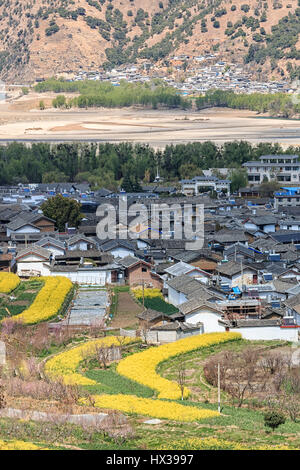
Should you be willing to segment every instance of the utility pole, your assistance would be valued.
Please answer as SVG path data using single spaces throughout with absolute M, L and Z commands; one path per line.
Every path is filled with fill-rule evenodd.
M 144 279 L 142 282 L 142 286 L 143 300 L 143 309 L 144 307 Z
M 220 401 L 221 403 L 220 392 L 220 363 L 218 363 L 218 411 L 220 414 L 221 410 L 221 405 Z

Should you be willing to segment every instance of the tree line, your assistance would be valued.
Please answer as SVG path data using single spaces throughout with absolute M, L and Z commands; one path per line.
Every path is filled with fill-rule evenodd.
M 63 93 L 78 92 L 79 96 L 68 98 L 63 95 L 58 95 L 52 102 L 53 106 L 57 108 L 66 108 L 77 107 L 81 108 L 96 107 L 126 107 L 134 105 L 150 106 L 155 109 L 159 106 L 164 106 L 170 108 L 176 108 L 187 109 L 191 107 L 192 103 L 188 100 L 182 97 L 177 90 L 172 87 L 168 86 L 161 80 L 154 80 L 150 82 L 142 83 L 129 83 L 122 79 L 119 85 L 115 86 L 109 82 L 104 82 L 88 80 L 71 82 L 62 80 L 51 79 L 38 83 L 35 87 L 35 91 L 40 92 L 53 91 L 56 93 Z
M 216 90 L 210 90 L 205 95 L 197 97 L 195 101 L 197 109 L 199 110 L 209 106 L 223 107 L 227 107 L 235 109 L 246 109 L 259 112 L 260 113 L 270 113 L 270 115 L 275 116 L 289 118 L 294 116 L 300 113 L 300 100 L 292 100 L 290 96 L 286 93 L 267 93 L 237 94 L 232 91 Z
M 119 143 L 83 143 L 79 142 L 54 144 L 48 143 L 34 143 L 30 146 L 15 142 L 0 146 L 0 184 L 70 182 L 89 182 L 93 188 L 107 187 L 114 190 L 125 181 L 129 190 L 140 190 L 139 182 L 150 183 L 154 181 L 158 169 L 160 174 L 165 180 L 174 182 L 201 174 L 203 170 L 211 168 L 231 168 L 236 171 L 247 161 L 256 160 L 263 154 L 300 154 L 300 147 L 290 147 L 284 151 L 279 144 L 261 143 L 255 145 L 245 141 L 234 141 L 218 146 L 211 141 L 172 145 L 167 145 L 163 150 L 155 149 L 145 144 Z

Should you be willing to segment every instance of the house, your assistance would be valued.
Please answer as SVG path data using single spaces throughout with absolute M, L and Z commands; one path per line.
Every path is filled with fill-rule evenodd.
M 80 234 L 73 236 L 67 240 L 67 249 L 71 251 L 74 250 L 80 250 L 85 251 L 97 248 L 97 246 L 96 242 L 92 239 L 84 236 Z
M 243 221 L 243 224 L 246 230 L 249 230 L 254 232 L 258 231 L 259 232 L 260 231 L 264 233 L 272 233 L 276 231 L 277 223 L 278 218 L 272 215 L 266 215 L 256 216 L 254 215 L 249 217 Z
M 122 273 L 122 269 L 119 265 L 115 264 L 107 264 L 102 266 L 82 265 L 64 265 L 54 264 L 49 267 L 49 271 L 48 275 L 57 276 L 62 276 L 67 277 L 74 283 L 91 285 L 104 286 L 108 284 L 120 283 L 124 277 Z
M 6 271 L 6 272 L 10 271 L 14 271 L 15 264 L 13 261 L 13 254 L 8 252 L 0 252 L 0 271 Z
M 238 242 L 245 245 L 252 241 L 250 236 L 241 230 L 235 230 L 223 229 L 216 232 L 211 238 L 209 244 L 213 250 L 222 251 L 225 247 L 233 244 Z
M 285 341 L 298 342 L 300 338 L 298 326 L 290 326 L 284 325 L 280 319 L 241 319 L 232 321 L 226 320 L 219 320 L 220 326 L 223 326 L 223 331 L 230 331 L 240 333 L 244 339 L 251 340 L 281 340 Z
M 15 258 L 17 266 L 17 274 L 21 277 L 38 276 L 40 275 L 45 276 L 49 274 L 49 269 L 52 257 L 51 251 L 41 247 L 31 245 L 27 248 L 20 250 Z
M 188 300 L 188 294 L 195 294 L 199 291 L 201 291 L 201 283 L 193 278 L 187 275 L 181 275 L 169 280 L 165 282 L 168 295 L 167 293 L 168 298 L 168 302 L 176 306 L 180 305 Z
M 199 298 L 194 298 L 180 305 L 179 310 L 184 316 L 184 321 L 190 324 L 196 325 L 201 324 L 203 325 L 203 333 L 217 332 L 224 331 L 223 327 L 219 325 L 218 321 L 222 318 L 223 312 L 217 305 L 201 299 Z
M 285 300 L 284 304 L 286 308 L 286 312 L 287 316 L 292 317 L 294 321 L 293 323 L 299 326 L 300 326 L 300 293 L 298 294 L 293 296 Z
M 113 256 L 108 253 L 102 253 L 101 251 L 94 249 L 84 251 L 82 250 L 66 250 L 65 255 L 60 255 L 55 257 L 56 264 L 63 265 L 73 265 L 80 266 L 84 265 L 97 266 L 103 266 L 113 262 Z
M 143 284 L 146 286 L 148 286 L 161 289 L 163 286 L 163 282 L 160 276 L 152 270 L 152 266 L 151 264 L 132 256 L 127 256 L 122 259 L 118 260 L 118 264 L 124 268 L 125 272 L 125 278 L 127 283 L 131 286 L 135 286 Z
M 115 239 L 117 240 L 108 240 L 103 242 L 100 246 L 101 251 L 106 252 L 110 252 L 114 257 L 115 258 L 124 258 L 128 256 L 134 257 L 135 253 L 135 247 L 134 243 L 129 241 L 120 239 Z
M 186 275 L 190 277 L 192 277 L 206 284 L 211 277 L 211 275 L 210 274 L 205 272 L 200 269 L 182 261 L 179 262 L 165 269 L 165 273 L 168 275 L 167 279 L 171 279 L 182 275 Z
M 6 227 L 7 231 L 7 236 L 9 236 L 13 233 L 22 233 L 47 232 L 55 232 L 55 221 L 41 214 L 33 213 L 29 212 L 25 212 L 15 217 L 8 223 Z
M 46 236 L 35 242 L 35 245 L 46 249 L 52 253 L 54 258 L 57 256 L 61 256 L 65 254 L 66 250 L 65 243 L 62 241 L 52 237 Z
M 233 287 L 238 287 L 241 289 L 243 285 L 253 284 L 257 284 L 258 280 L 258 273 L 257 269 L 248 266 L 241 263 L 236 263 L 233 261 L 228 261 L 217 265 L 217 274 L 215 278 L 217 283 L 224 289 L 229 289 Z
M 172 255 L 172 259 L 176 261 L 182 261 L 190 264 L 191 265 L 211 274 L 214 273 L 218 262 L 221 261 L 222 257 L 221 255 L 214 252 L 207 248 L 204 248 L 200 250 L 192 250 L 188 251 L 184 250 Z
M 250 161 L 243 164 L 242 166 L 247 169 L 249 184 L 260 184 L 264 181 L 276 180 L 279 182 L 287 184 L 297 184 L 300 180 L 300 176 L 299 155 L 264 155 L 260 157 L 260 161 Z
M 224 259 L 232 261 L 239 262 L 243 261 L 245 263 L 255 263 L 256 261 L 260 261 L 265 260 L 266 256 L 258 250 L 248 246 L 246 246 L 238 242 L 230 246 L 225 248 L 223 252 Z
M 191 336 L 198 335 L 203 333 L 203 326 L 200 322 L 198 325 L 193 325 L 186 322 L 180 322 L 176 320 L 175 321 L 152 327 L 150 329 L 146 334 L 147 342 L 156 343 L 168 343 L 172 342 Z
M 161 312 L 151 309 L 147 309 L 135 316 L 138 318 L 139 324 L 139 329 L 143 330 L 147 330 L 152 327 L 161 325 L 163 323 L 172 321 L 169 316 Z

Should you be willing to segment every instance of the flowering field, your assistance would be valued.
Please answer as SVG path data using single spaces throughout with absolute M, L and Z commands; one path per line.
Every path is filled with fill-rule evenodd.
M 48 320 L 58 315 L 62 307 L 67 296 L 70 292 L 72 288 L 72 283 L 68 278 L 59 276 L 55 277 L 49 277 L 39 277 L 38 279 L 44 282 L 44 285 L 36 297 L 33 303 L 25 310 L 20 314 L 14 316 L 14 320 L 20 320 L 25 324 L 33 324 Z
M 5 450 L 48 450 L 45 448 L 39 447 L 34 444 L 30 442 L 20 441 L 19 440 L 7 441 L 0 440 L 0 451 Z
M 121 344 L 117 336 L 108 336 L 103 338 L 86 342 L 67 351 L 61 353 L 48 360 L 45 366 L 45 372 L 53 380 L 62 378 L 65 384 L 92 385 L 98 384 L 96 381 L 83 376 L 76 371 L 81 361 L 88 357 L 92 357 L 96 355 L 96 347 L 109 347 L 113 345 L 119 346 Z M 122 338 L 122 344 L 125 345 L 137 341 L 137 338 Z
M 180 440 L 178 441 L 168 442 L 167 446 L 163 446 L 158 449 L 161 450 L 288 450 L 291 449 L 287 446 L 282 445 L 274 446 L 261 446 L 253 448 L 251 445 L 251 447 L 235 442 L 213 438 L 190 438 L 188 439 Z
M 4 293 L 7 294 L 14 290 L 20 283 L 20 279 L 19 278 L 16 274 L 7 272 L 0 272 L 0 293 Z
M 218 333 L 197 336 L 188 338 L 169 344 L 152 348 L 140 353 L 133 354 L 120 361 L 117 369 L 118 373 L 134 381 L 159 391 L 159 398 L 178 400 L 181 395 L 180 390 L 177 384 L 161 377 L 156 373 L 155 368 L 160 362 L 176 355 L 211 345 L 239 339 L 241 335 L 233 333 Z M 184 405 L 173 402 L 155 399 L 139 397 L 135 395 L 121 394 L 104 394 L 100 395 L 93 395 L 96 407 L 114 409 L 130 413 L 135 413 L 158 418 L 170 419 L 180 421 L 194 421 L 219 416 L 219 412 Z M 87 342 L 69 350 L 61 353 L 48 360 L 45 366 L 45 373 L 53 380 L 63 379 L 64 383 L 68 384 L 88 386 L 98 384 L 95 380 L 85 377 L 77 372 L 78 367 L 85 358 L 96 356 L 96 346 L 102 346 L 107 347 L 120 344 L 118 337 L 112 336 L 107 337 Z M 137 340 L 135 338 L 123 338 L 124 345 Z M 187 388 L 184 396 L 188 395 Z
M 156 288 L 144 288 L 144 298 L 156 298 L 158 297 L 162 299 L 163 300 L 164 299 L 162 293 L 160 289 Z M 131 290 L 133 294 L 136 299 L 139 299 L 143 297 L 143 289 L 140 287 L 136 287 L 138 288 L 132 288 Z
M 181 398 L 181 391 L 177 383 L 170 381 L 159 376 L 156 372 L 158 364 L 172 357 L 212 345 L 240 339 L 241 335 L 238 333 L 225 332 L 227 333 L 209 333 L 190 337 L 171 343 L 166 344 L 158 347 L 152 347 L 142 352 L 129 356 L 119 362 L 117 369 L 118 373 L 137 382 L 147 386 L 159 392 L 158 398 L 163 398 L 176 400 Z M 183 397 L 188 397 L 189 391 L 185 388 Z
M 185 422 L 192 422 L 218 416 L 220 414 L 216 411 L 205 409 L 200 409 L 196 407 L 183 405 L 173 402 L 148 398 L 141 398 L 134 395 L 125 395 L 121 394 L 117 395 L 104 395 L 93 395 L 93 398 L 97 407 L 117 410 L 125 412 L 149 416 L 153 417 Z
M 131 291 L 134 296 L 140 303 L 144 303 L 144 307 L 159 311 L 168 315 L 178 312 L 178 309 L 173 305 L 165 301 L 162 293 L 160 289 L 156 288 L 144 288 L 144 302 L 143 300 L 143 289 L 140 287 L 131 289 Z

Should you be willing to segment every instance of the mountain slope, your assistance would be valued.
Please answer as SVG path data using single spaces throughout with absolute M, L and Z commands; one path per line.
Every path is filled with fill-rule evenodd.
M 0 0 L 0 78 L 11 81 L 17 79 L 31 80 L 37 77 L 45 77 L 68 70 L 76 71 L 81 67 L 94 70 L 102 66 L 112 66 L 144 60 L 158 62 L 168 60 L 170 56 L 179 54 L 198 55 L 204 52 L 218 51 L 223 59 L 245 63 L 255 71 L 260 71 L 282 76 L 291 74 L 296 77 L 300 61 L 299 42 L 300 22 L 300 0 L 265 0 L 125 0 Z

